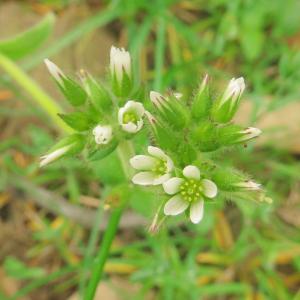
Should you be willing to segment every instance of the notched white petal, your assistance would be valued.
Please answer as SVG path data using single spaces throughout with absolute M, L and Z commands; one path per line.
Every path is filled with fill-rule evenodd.
M 206 179 L 204 179 L 201 181 L 203 186 L 204 191 L 203 192 L 206 197 L 210 198 L 214 198 L 217 194 L 218 190 L 216 185 L 213 181 Z
M 151 172 L 139 172 L 132 178 L 132 182 L 135 184 L 142 185 L 153 185 L 153 183 L 155 179 L 155 174 Z
M 180 186 L 183 182 L 184 180 L 182 178 L 174 177 L 163 183 L 163 188 L 164 190 L 167 194 L 172 195 L 178 193 L 180 190 Z
M 183 175 L 187 178 L 199 180 L 200 178 L 200 171 L 197 167 L 192 165 L 189 165 L 185 167 L 183 171 Z
M 195 224 L 199 223 L 202 219 L 204 214 L 204 203 L 203 199 L 192 204 L 190 208 L 190 218 L 191 222 Z
M 167 215 L 172 215 L 174 216 L 179 214 L 185 211 L 189 205 L 188 202 L 183 200 L 180 195 L 176 195 L 167 201 L 167 202 L 164 207 L 164 214 Z
M 130 159 L 130 163 L 132 167 L 138 170 L 150 170 L 154 168 L 157 162 L 158 161 L 154 158 L 150 156 L 144 155 L 136 155 Z
M 153 156 L 160 159 L 165 160 L 167 159 L 167 156 L 160 148 L 152 146 L 148 146 L 148 153 Z

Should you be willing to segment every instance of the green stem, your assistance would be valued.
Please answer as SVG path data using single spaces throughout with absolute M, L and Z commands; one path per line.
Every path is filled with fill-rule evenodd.
M 61 130 L 67 132 L 71 132 L 71 129 L 66 125 L 63 122 L 58 116 L 57 114 L 63 110 L 43 89 L 39 87 L 37 83 L 32 79 L 20 68 L 14 62 L 0 52 L 0 65 L 19 85 L 31 95 L 33 100 L 47 113 L 57 127 Z
M 104 235 L 100 250 L 94 262 L 94 266 L 92 270 L 92 273 L 84 300 L 93 300 L 97 288 L 103 274 L 104 265 L 108 257 L 110 248 L 113 240 L 117 231 L 118 225 L 122 214 L 123 208 L 116 208 L 112 213 L 107 227 Z
M 93 300 L 97 288 L 99 283 L 103 275 L 104 266 L 109 254 L 109 251 L 114 238 L 117 231 L 118 225 L 122 215 L 125 206 L 123 203 L 119 208 L 115 209 L 112 213 L 105 232 L 101 245 L 100 250 L 94 262 L 94 266 L 92 270 L 91 277 L 85 295 L 84 300 Z M 134 150 L 131 142 L 127 141 L 122 141 L 119 145 L 117 150 L 120 161 L 122 165 L 123 170 L 128 180 L 131 175 L 131 169 L 129 165 L 129 158 L 134 154 Z

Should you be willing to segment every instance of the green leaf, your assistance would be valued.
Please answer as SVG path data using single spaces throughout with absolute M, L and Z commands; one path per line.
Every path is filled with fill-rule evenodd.
M 15 278 L 20 279 L 28 279 L 39 278 L 45 275 L 45 271 L 43 269 L 39 268 L 31 268 L 26 265 L 22 262 L 15 258 L 11 256 L 9 256 L 5 259 L 4 264 L 4 268 L 8 275 Z
M 27 55 L 35 51 L 45 41 L 52 31 L 54 24 L 55 18 L 53 14 L 47 14 L 41 22 L 29 29 L 11 38 L 0 41 L 0 52 L 5 55 L 11 59 L 16 60 L 22 58 Z
M 74 129 L 78 131 L 85 131 L 89 129 L 91 125 L 91 123 L 88 117 L 85 113 L 81 112 L 72 112 L 74 113 L 66 114 L 58 114 L 61 119 L 69 126 Z

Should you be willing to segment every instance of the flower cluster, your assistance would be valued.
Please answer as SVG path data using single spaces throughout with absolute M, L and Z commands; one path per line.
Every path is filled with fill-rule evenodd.
M 244 78 L 231 79 L 224 92 L 215 98 L 211 92 L 209 76 L 205 76 L 192 98 L 186 98 L 183 94 L 169 92 L 164 95 L 156 91 L 149 92 L 145 98 L 141 89 L 133 84 L 133 73 L 130 54 L 122 48 L 111 47 L 110 56 L 110 81 L 106 83 L 96 81 L 91 75 L 84 71 L 80 72 L 81 84 L 66 75 L 52 61 L 44 60 L 57 85 L 74 109 L 71 113 L 58 115 L 75 132 L 62 140 L 52 148 L 48 154 L 41 157 L 40 166 L 44 166 L 64 156 L 75 155 L 81 152 L 90 160 L 102 159 L 116 149 L 120 143 L 129 140 L 133 141 L 133 137 L 146 127 L 152 146 L 148 146 L 146 155 L 142 154 L 131 157 L 129 164 L 138 172 L 131 178 L 134 184 L 144 186 L 152 186 L 163 191 L 158 213 L 167 216 L 174 216 L 186 212 L 192 223 L 200 223 L 204 214 L 204 203 L 208 204 L 216 198 L 221 199 L 229 194 L 250 195 L 251 199 L 263 202 L 272 201 L 265 194 L 261 186 L 246 175 L 233 168 L 223 167 L 222 162 L 222 149 L 242 145 L 262 134 L 258 128 L 250 127 L 245 128 L 232 122 L 232 120 L 239 107 L 242 95 L 245 89 Z
M 76 108 L 81 109 L 72 113 L 59 115 L 64 122 L 76 132 L 75 135 L 80 138 L 82 142 L 88 149 L 88 158 L 102 158 L 112 152 L 117 146 L 122 139 L 129 139 L 141 130 L 144 123 L 143 119 L 145 112 L 143 104 L 137 100 L 129 100 L 132 94 L 133 86 L 131 60 L 130 54 L 122 48 L 120 49 L 113 46 L 110 53 L 110 75 L 112 90 L 110 91 L 101 83 L 96 81 L 91 75 L 84 71 L 80 71 L 81 85 L 63 73 L 63 71 L 52 62 L 46 58 L 45 63 L 50 73 L 60 89 L 70 104 Z M 55 150 L 51 150 L 48 154 L 41 157 L 40 166 L 44 166 L 70 153 L 73 155 L 83 150 L 83 148 L 78 148 L 74 149 L 74 142 L 60 147 L 55 146 Z

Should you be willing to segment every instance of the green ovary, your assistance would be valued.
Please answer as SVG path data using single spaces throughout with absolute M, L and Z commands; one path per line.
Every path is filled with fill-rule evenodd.
M 201 184 L 200 181 L 193 179 L 187 179 L 181 184 L 180 189 L 180 194 L 184 200 L 190 202 L 190 203 L 198 200 L 201 198 L 202 198 L 203 189 Z
M 158 160 L 155 166 L 152 170 L 155 174 L 159 175 L 163 175 L 167 173 L 167 166 L 165 161 L 159 160 Z
M 136 124 L 138 122 L 138 118 L 135 113 L 131 112 L 128 112 L 124 114 L 123 117 L 123 122 L 126 124 L 131 122 L 132 123 Z

